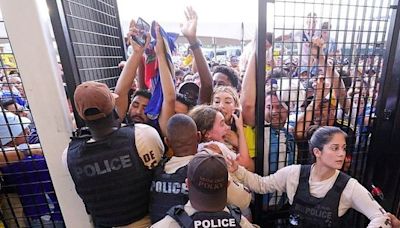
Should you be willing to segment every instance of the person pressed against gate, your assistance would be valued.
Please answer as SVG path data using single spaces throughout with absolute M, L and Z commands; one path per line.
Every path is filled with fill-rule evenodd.
M 265 120 L 266 122 L 271 124 L 271 128 L 272 127 L 276 129 L 280 129 L 283 128 L 285 124 L 288 117 L 288 109 L 286 105 L 279 101 L 278 96 L 274 93 L 270 93 L 266 95 L 265 100 Z
M 225 119 L 223 115 L 216 107 L 204 105 L 194 107 L 189 113 L 189 116 L 194 120 L 197 126 L 198 131 L 200 131 L 201 135 L 201 142 L 213 141 L 211 140 L 223 142 L 223 138 L 229 128 L 225 123 Z
M 228 150 L 232 152 L 237 154 L 239 158 L 239 163 L 245 167 L 250 170 L 254 170 L 254 163 L 250 158 L 246 142 L 245 141 L 243 129 L 243 123 L 241 119 L 236 116 L 234 118 L 234 122 L 237 129 L 238 134 L 232 131 L 226 123 L 225 117 L 218 107 L 203 105 L 201 105 L 194 108 L 189 112 L 189 116 L 191 116 L 195 122 L 198 130 L 201 134 L 201 142 L 204 143 L 215 141 L 220 143 L 224 145 Z M 237 147 L 232 150 L 232 148 L 230 147 Z M 236 143 L 236 145 L 232 144 Z

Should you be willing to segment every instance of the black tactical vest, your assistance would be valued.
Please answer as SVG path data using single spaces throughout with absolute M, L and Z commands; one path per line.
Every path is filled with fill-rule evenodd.
M 145 167 L 134 145 L 135 140 L 134 127 L 124 127 L 114 132 L 106 139 L 94 142 L 87 142 L 87 138 L 73 138 L 69 145 L 67 158 L 69 171 L 75 184 L 76 191 L 85 203 L 86 209 L 92 217 L 95 224 L 108 227 L 128 225 L 143 218 L 148 212 L 149 196 L 149 192 L 151 181 L 151 171 Z
M 150 206 L 149 208 L 151 220 L 153 224 L 165 217 L 167 211 L 172 207 L 178 205 L 183 205 L 187 203 L 188 199 L 188 190 L 186 185 L 185 180 L 187 176 L 187 166 L 184 166 L 178 169 L 175 173 L 171 174 L 167 174 L 164 170 L 165 164 L 168 160 L 164 160 L 160 165 L 155 168 L 155 170 L 150 192 L 151 192 Z
M 186 213 L 183 205 L 179 205 L 170 209 L 167 213 L 170 216 L 183 228 L 196 228 L 211 227 L 215 227 L 240 228 L 241 212 L 239 208 L 231 205 L 227 206 L 229 210 L 229 213 L 225 211 L 217 212 L 197 212 L 190 216 Z
M 311 166 L 309 165 L 302 165 L 300 173 L 299 182 L 290 211 L 289 223 L 290 223 L 292 227 L 341 227 L 342 217 L 338 217 L 338 208 L 341 195 L 350 177 L 344 173 L 340 172 L 332 188 L 329 190 L 324 198 L 317 198 L 310 195 L 309 181 Z

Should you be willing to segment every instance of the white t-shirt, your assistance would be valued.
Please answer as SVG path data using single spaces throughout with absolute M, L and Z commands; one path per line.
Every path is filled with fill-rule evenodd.
M 300 173 L 300 165 L 291 165 L 278 170 L 277 172 L 271 175 L 263 177 L 248 171 L 244 168 L 239 166 L 238 170 L 232 174 L 235 176 L 248 187 L 255 192 L 262 194 L 275 191 L 286 192 L 291 205 L 297 189 Z M 354 178 L 350 178 L 342 193 L 339 203 L 338 214 L 339 217 L 345 214 L 348 209 L 352 208 L 363 214 L 371 220 L 368 227 L 392 227 L 386 222 L 388 218 L 385 214 L 385 210 L 377 203 L 369 192 Z M 331 177 L 323 181 L 309 181 L 310 194 L 315 197 L 319 198 L 323 198 L 332 187 L 340 171 L 336 170 L 335 174 Z

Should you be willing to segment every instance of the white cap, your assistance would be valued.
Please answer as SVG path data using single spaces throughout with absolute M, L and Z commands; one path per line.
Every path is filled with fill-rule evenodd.
M 296 104 L 298 99 L 300 105 L 304 102 L 306 95 L 305 91 L 301 82 L 299 82 L 299 79 L 295 78 L 280 78 L 282 79 L 277 79 L 277 83 L 278 87 L 276 93 L 280 101 L 283 102 L 292 104 Z M 290 106 L 293 108 L 291 104 Z

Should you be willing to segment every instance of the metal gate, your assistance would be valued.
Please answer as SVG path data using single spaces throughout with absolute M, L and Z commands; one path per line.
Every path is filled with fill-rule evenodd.
M 381 127 L 377 130 L 376 123 L 385 118 L 391 118 L 395 110 L 379 106 L 389 97 L 382 92 L 383 83 L 388 83 L 387 78 L 392 78 L 392 72 L 389 72 L 391 59 L 395 57 L 395 44 L 398 38 L 398 25 L 395 25 L 398 3 L 387 0 L 359 0 L 355 1 L 345 0 L 277 0 L 273 1 L 259 0 L 259 6 L 257 58 L 257 132 L 256 146 L 257 150 L 256 169 L 259 174 L 270 174 L 282 167 L 292 164 L 310 164 L 312 158 L 308 150 L 308 139 L 317 126 L 338 126 L 348 134 L 346 160 L 342 170 L 355 178 L 368 189 L 372 189 L 374 184 L 390 196 L 391 203 L 381 201 L 386 210 L 396 213 L 399 197 L 399 174 L 396 168 L 386 169 L 386 179 L 392 174 L 396 174 L 397 180 L 393 181 L 390 188 L 384 188 L 383 184 L 374 182 L 374 166 L 379 155 L 378 147 L 372 147 L 371 142 L 379 142 L 379 140 L 370 140 L 377 134 L 384 134 L 385 128 Z M 287 203 L 280 193 L 255 197 L 255 218 L 258 224 L 278 226 L 288 216 Z M 266 96 L 270 96 L 272 90 L 282 104 L 282 112 L 289 117 L 280 124 L 281 130 L 265 125 L 264 112 Z M 364 217 L 354 212 L 351 219 L 352 226 L 363 227 Z M 265 37 L 270 31 L 274 38 L 271 48 L 266 50 Z M 400 153 L 390 153 L 398 161 Z M 398 82 L 394 79 L 396 83 L 393 87 L 399 88 Z M 269 141 L 269 145 L 265 148 L 265 141 Z
M 29 101 L 26 96 L 23 82 L 14 55 L 11 43 L 8 36 L 2 16 L 0 22 L 1 29 L 0 66 L 0 175 L 0 227 L 65 227 L 60 208 L 43 152 L 33 115 L 29 106 Z
M 65 76 L 67 94 L 73 106 L 73 94 L 77 85 L 83 82 L 91 80 L 106 83 L 110 88 L 114 88 L 121 71 L 118 65 L 120 61 L 125 60 L 125 48 L 121 28 L 116 0 L 47 0 L 54 33 L 57 43 L 61 62 Z M 74 110 L 74 114 L 78 128 L 85 125 Z

